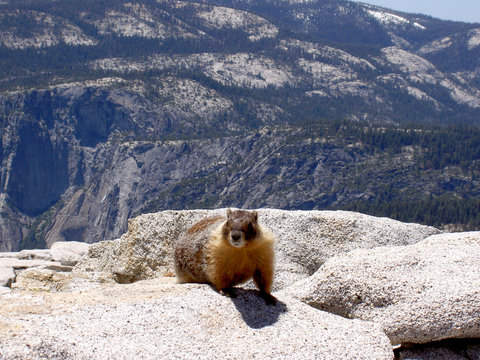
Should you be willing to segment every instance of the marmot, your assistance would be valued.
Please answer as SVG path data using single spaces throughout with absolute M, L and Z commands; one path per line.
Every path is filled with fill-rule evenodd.
M 270 295 L 274 273 L 274 239 L 272 234 L 257 223 L 258 215 L 256 211 L 234 210 L 227 209 L 227 219 L 221 216 L 207 218 L 193 225 L 175 244 L 174 251 L 175 272 L 179 283 L 193 282 L 198 283 L 208 283 L 212 285 L 222 294 L 232 294 L 232 287 L 245 282 L 252 278 L 260 290 L 260 294 L 267 303 L 275 303 L 275 298 Z

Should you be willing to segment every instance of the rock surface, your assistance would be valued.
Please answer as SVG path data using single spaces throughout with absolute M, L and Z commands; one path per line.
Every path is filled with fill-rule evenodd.
M 19 259 L 19 252 L 0 252 L 0 259 L 13 258 Z
M 23 250 L 19 252 L 13 252 L 9 253 L 5 252 L 0 253 L 0 287 L 12 287 L 25 289 L 50 290 L 57 288 L 56 282 L 65 277 L 62 273 L 72 271 L 73 267 L 88 250 L 89 245 L 84 243 L 72 242 L 60 242 L 54 244 L 51 249 L 45 249 Z
M 46 249 L 34 249 L 32 250 L 23 250 L 19 252 L 17 256 L 19 259 L 30 260 L 34 259 L 50 261 L 52 257 L 51 258 L 50 250 Z
M 88 252 L 89 244 L 84 243 L 80 242 L 73 241 L 69 242 L 59 242 L 53 243 L 49 251 L 52 260 L 57 261 L 66 266 L 72 266 L 76 265 L 83 255 Z
M 370 248 L 383 245 L 405 245 L 415 243 L 430 235 L 438 233 L 437 229 L 416 224 L 407 224 L 385 218 L 378 218 L 357 213 L 340 211 L 288 211 L 269 209 L 259 209 L 259 222 L 273 232 L 276 238 L 276 272 L 274 288 L 278 290 L 312 274 L 329 258 L 337 254 L 360 248 Z M 99 277 L 103 279 L 112 279 L 121 283 L 130 282 L 150 277 L 156 274 L 173 273 L 173 265 L 172 251 L 175 240 L 187 229 L 196 222 L 206 217 L 226 213 L 225 209 L 213 210 L 169 211 L 142 215 L 129 221 L 129 231 L 118 240 L 101 242 L 90 246 L 87 256 L 82 259 L 74 270 L 77 275 Z
M 11 286 L 12 289 L 17 289 L 37 291 L 58 291 L 64 284 L 69 282 L 71 278 L 67 272 L 57 271 L 53 269 L 41 268 L 29 268 L 19 273 L 16 277 L 15 282 Z
M 393 356 L 392 342 L 398 359 L 478 359 L 480 352 L 480 341 L 468 337 L 480 338 L 479 319 L 479 275 L 480 233 L 439 234 L 434 228 L 347 212 L 259 210 L 259 221 L 277 236 L 276 306 L 267 306 L 250 284 L 238 287 L 233 298 L 221 296 L 206 284 L 176 284 L 172 270 L 171 248 L 176 238 L 194 222 L 209 215 L 226 213 L 224 208 L 212 211 L 168 211 L 140 216 L 130 221 L 129 231 L 119 239 L 90 245 L 87 252 L 75 267 L 64 265 L 68 260 L 56 257 L 50 249 L 51 261 L 41 260 L 32 255 L 42 253 L 31 251 L 21 260 L 19 253 L 0 254 L 0 269 L 15 275 L 8 287 L 0 287 L 0 359 L 73 358 L 77 359 L 132 358 L 199 358 L 372 359 L 392 360 Z
M 382 324 L 385 331 L 393 344 L 406 343 L 423 343 L 454 338 L 480 338 L 480 267 L 480 232 L 467 233 L 443 234 L 430 237 L 414 245 L 357 250 L 335 257 L 326 262 L 314 275 L 291 286 L 284 293 L 289 294 L 319 309 L 338 314 L 346 317 L 374 321 Z
M 106 286 L 59 293 L 38 293 L 27 298 L 21 293 L 0 296 L 0 358 L 11 359 L 30 359 L 53 358 L 74 359 L 189 359 L 247 359 L 393 359 L 393 353 L 388 339 L 377 324 L 356 320 L 351 320 L 316 310 L 291 298 L 280 297 L 276 306 L 266 305 L 256 291 L 238 289 L 236 298 L 228 298 L 220 295 L 206 285 L 189 284 L 181 285 L 175 284 L 173 278 L 160 278 L 129 284 L 110 284 Z

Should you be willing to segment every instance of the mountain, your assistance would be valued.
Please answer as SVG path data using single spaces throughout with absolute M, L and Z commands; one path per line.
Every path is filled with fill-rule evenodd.
M 480 25 L 446 21 L 348 1 L 185 1 L 155 0 L 134 1 L 54 0 L 12 1 L 0 2 L 0 226 L 0 251 L 49 245 L 58 240 L 96 241 L 115 238 L 125 231 L 128 218 L 150 210 L 231 207 L 299 209 L 346 208 L 441 226 L 452 224 L 465 228 L 480 226 L 480 128 Z

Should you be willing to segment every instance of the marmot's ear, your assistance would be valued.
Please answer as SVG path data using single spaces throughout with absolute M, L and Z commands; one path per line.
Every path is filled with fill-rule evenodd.
M 229 207 L 227 210 L 227 218 L 230 218 L 232 213 L 232 211 Z
M 252 214 L 252 218 L 254 222 L 257 222 L 258 218 L 258 213 L 257 211 L 253 211 Z

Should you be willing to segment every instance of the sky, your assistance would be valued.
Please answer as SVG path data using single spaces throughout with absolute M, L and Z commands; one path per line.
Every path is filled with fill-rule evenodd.
M 410 13 L 417 13 L 429 15 L 440 19 L 480 23 L 480 0 L 364 0 L 358 2 L 361 2 L 380 6 L 394 10 L 397 10 Z

